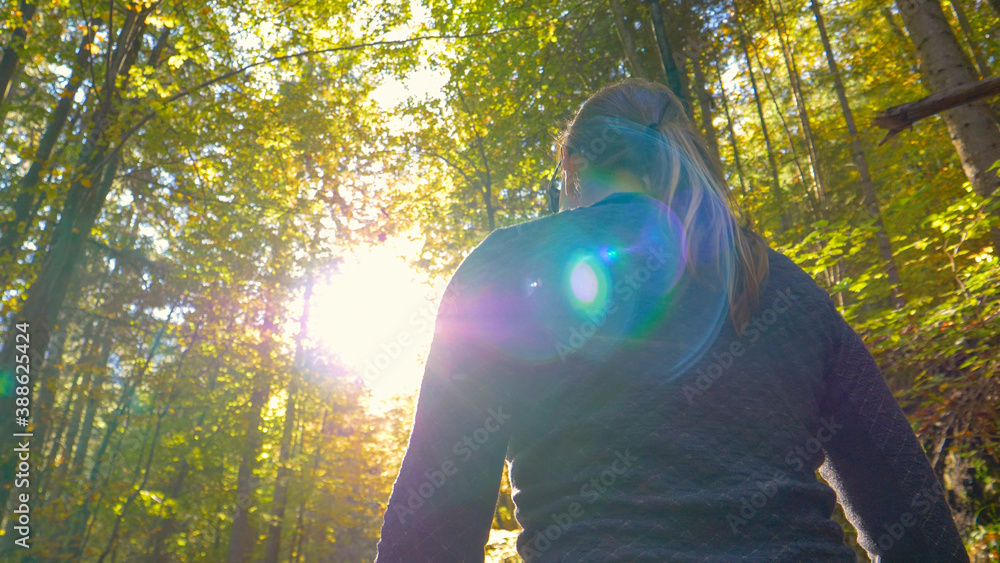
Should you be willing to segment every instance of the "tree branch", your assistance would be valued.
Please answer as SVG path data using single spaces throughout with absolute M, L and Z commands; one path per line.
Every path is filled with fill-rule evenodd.
M 887 109 L 874 117 L 872 122 L 876 126 L 887 130 L 887 133 L 878 144 L 881 145 L 907 128 L 912 126 L 916 121 L 961 105 L 968 104 L 989 96 L 1000 94 L 1000 77 L 992 77 L 932 94 L 916 101 L 895 106 Z
M 264 65 L 317 55 L 358 50 L 371 47 L 393 46 L 402 45 L 431 40 L 450 40 L 475 38 L 526 30 L 534 26 L 516 27 L 465 34 L 428 35 L 396 40 L 385 40 L 340 46 L 323 49 L 310 50 L 274 57 L 246 65 L 182 90 L 164 99 L 163 104 L 169 104 L 210 86 Z M 102 165 L 114 157 L 121 149 L 126 141 L 148 122 L 158 114 L 154 111 L 146 114 L 124 133 L 116 146 L 109 151 Z

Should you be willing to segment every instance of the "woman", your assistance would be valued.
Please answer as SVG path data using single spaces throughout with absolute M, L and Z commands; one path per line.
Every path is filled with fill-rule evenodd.
M 959 561 L 968 560 L 942 491 L 912 431 L 865 346 L 810 277 L 741 223 L 723 178 L 675 96 L 663 86 L 632 78 L 598 92 L 583 105 L 560 142 L 564 180 L 559 214 L 494 232 L 466 258 L 451 281 L 441 307 L 419 397 L 412 435 L 384 517 L 377 561 L 483 561 L 504 462 L 507 458 L 519 524 L 518 552 L 527 561 L 855 561 L 831 515 L 838 499 L 869 555 L 888 561 Z M 830 486 L 815 478 L 817 468 Z

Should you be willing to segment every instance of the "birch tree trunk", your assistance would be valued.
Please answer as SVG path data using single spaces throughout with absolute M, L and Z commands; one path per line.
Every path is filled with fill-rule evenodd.
M 939 0 L 895 0 L 904 24 L 915 47 L 927 85 L 936 92 L 977 81 L 975 74 L 945 17 Z M 962 164 L 963 169 L 977 194 L 983 197 L 992 198 L 1000 180 L 995 172 L 990 170 L 991 166 L 1000 159 L 1000 125 L 994 112 L 982 100 L 945 111 L 942 115 Z M 995 245 L 1000 249 L 1000 229 L 994 229 L 992 234 Z

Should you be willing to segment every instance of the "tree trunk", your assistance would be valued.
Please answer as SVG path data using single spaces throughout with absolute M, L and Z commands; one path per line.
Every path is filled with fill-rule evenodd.
M 695 91 L 698 98 L 699 104 L 702 131 L 711 155 L 715 158 L 717 163 L 721 163 L 719 152 L 718 138 L 714 128 L 712 112 L 712 96 L 709 90 L 700 59 L 700 53 L 694 52 L 690 58 L 693 70 Z
M 276 322 L 272 295 L 264 298 L 266 303 L 258 355 L 261 360 L 253 379 L 251 398 L 247 418 L 247 426 L 237 479 L 236 504 L 226 558 L 227 563 L 239 563 L 251 561 L 258 533 L 250 519 L 250 507 L 254 504 L 259 480 L 254 473 L 257 466 L 263 438 L 261 430 L 262 412 L 270 397 L 273 366 L 270 361 Z
M 632 76 L 640 78 L 646 78 L 631 32 L 627 25 L 622 6 L 619 0 L 608 0 L 612 11 L 615 27 L 621 43 L 625 57 L 625 59 L 628 63 Z
M 240 563 L 251 560 L 256 537 L 256 532 L 250 519 L 248 510 L 253 503 L 256 493 L 258 479 L 254 473 L 260 451 L 262 437 L 260 427 L 262 411 L 270 396 L 270 376 L 259 371 L 254 382 L 249 410 L 245 441 L 237 478 L 236 505 L 226 559 L 227 563 Z
M 890 286 L 890 299 L 894 307 L 905 306 L 905 300 L 899 292 L 900 280 L 890 239 L 885 228 L 876 191 L 871 176 L 866 156 L 848 100 L 837 62 L 828 37 L 818 0 L 812 0 L 810 6 L 816 20 L 829 69 L 834 81 L 834 86 L 848 133 L 852 158 L 859 174 L 859 182 L 863 196 L 862 201 L 869 217 L 874 220 L 876 228 L 876 240 L 879 254 L 885 265 L 885 270 Z
M 111 124 L 117 121 L 119 110 L 113 85 L 115 76 L 127 76 L 141 46 L 146 17 L 155 8 L 155 4 L 138 11 L 129 11 L 115 47 L 111 72 L 105 83 L 103 98 L 94 114 L 90 133 L 81 153 L 77 167 L 48 251 L 37 277 L 28 290 L 25 302 L 20 311 L 10 317 L 11 323 L 27 323 L 30 328 L 32 346 L 31 367 L 39 371 L 44 365 L 44 351 L 47 347 L 75 269 L 81 255 L 84 240 L 89 236 L 105 200 L 116 170 L 118 158 L 106 161 L 105 156 L 109 143 L 106 134 Z M 15 472 L 14 442 L 8 431 L 0 432 L 0 506 L 6 506 Z M 0 356 L 0 372 L 5 379 L 4 385 L 13 388 L 16 356 L 14 337 L 16 330 L 8 329 L 7 338 Z M 14 428 L 14 394 L 0 398 L 0 429 Z M 27 397 L 32 400 L 33 384 Z
M 97 359 L 90 367 L 95 375 L 89 389 L 86 394 L 86 406 L 84 418 L 70 470 L 72 474 L 77 475 L 82 474 L 92 432 L 94 420 L 98 408 L 102 390 L 107 374 L 107 366 L 113 341 L 110 327 L 105 325 L 105 334 L 103 343 Z
M 747 192 L 744 177 L 744 173 L 739 153 L 738 144 L 731 115 L 729 110 L 729 106 L 721 71 L 719 74 L 720 98 L 722 103 L 727 124 L 727 128 L 730 136 L 738 178 L 740 182 L 741 194 L 745 196 Z
M 754 44 L 753 48 L 755 57 L 761 70 L 761 76 L 764 81 L 766 89 L 772 101 L 775 111 L 789 144 L 789 149 L 792 157 L 792 161 L 798 174 L 809 207 L 816 219 L 819 219 L 819 207 L 807 180 L 807 176 L 802 166 L 798 151 L 795 145 L 795 140 L 784 116 L 785 110 L 781 106 L 778 98 L 774 90 L 759 51 Z
M 22 0 L 19 7 L 22 25 L 15 29 L 3 52 L 3 56 L 0 60 L 0 107 L 4 106 L 13 83 L 19 61 L 19 50 L 23 48 L 27 34 L 25 27 L 29 24 L 35 13 L 37 8 L 35 4 Z M 6 107 L 1 110 L 0 119 L 6 112 Z
M 94 26 L 90 25 L 78 48 L 70 76 L 43 134 L 40 138 L 28 170 L 18 183 L 18 193 L 13 206 L 14 216 L 3 225 L 0 235 L 0 261 L 14 263 L 29 229 L 36 209 L 45 195 L 38 187 L 43 170 L 49 165 L 54 148 L 64 128 L 73 105 L 75 96 L 84 78 L 90 58 L 90 45 L 94 39 Z M 0 277 L 0 282 L 5 284 L 11 277 L 5 274 Z
M 167 516 L 160 515 L 160 519 L 155 530 L 149 537 L 146 550 L 149 554 L 148 559 L 151 563 L 167 563 L 171 560 L 165 549 L 166 540 L 177 531 L 177 521 L 171 507 L 170 512 Z M 174 475 L 165 491 L 165 500 L 177 500 L 180 496 L 187 476 L 192 468 L 187 459 L 182 457 L 179 463 Z M 219 370 L 221 363 L 218 356 L 215 363 L 211 370 L 211 374 L 206 390 L 209 395 L 215 390 L 218 379 Z M 208 410 L 203 408 L 194 427 L 196 433 L 198 428 L 204 428 L 205 420 Z
M 777 165 L 774 154 L 763 111 L 756 80 L 753 72 L 751 59 L 746 38 L 742 30 L 742 22 L 737 25 L 738 34 L 741 46 L 746 62 L 756 108 L 760 121 L 772 178 L 772 193 L 775 203 L 779 210 L 779 218 L 781 231 L 787 231 L 790 227 L 790 214 L 780 184 Z
M 142 468 L 142 479 L 137 486 L 132 486 L 133 490 L 122 506 L 119 513 L 116 517 L 104 549 L 98 559 L 98 563 L 102 563 L 117 543 L 122 521 L 130 507 L 145 488 L 148 482 L 154 457 L 157 447 L 163 419 L 167 414 L 171 401 L 169 397 L 157 417 L 148 455 Z
M 949 0 L 955 14 L 960 28 L 967 41 L 980 77 L 985 78 L 991 76 L 991 70 L 987 60 L 975 39 L 971 25 L 967 17 L 964 9 L 958 0 Z
M 666 84 L 681 102 L 689 118 L 693 117 L 692 106 L 684 90 L 682 79 L 670 42 L 665 30 L 664 17 L 659 0 L 651 0 L 649 5 L 651 25 L 656 41 L 660 56 L 660 60 L 666 80 Z
M 288 464 L 293 443 L 296 415 L 296 398 L 298 391 L 298 383 L 304 363 L 304 343 L 307 333 L 310 307 L 314 284 L 311 277 L 307 280 L 303 298 L 303 306 L 296 343 L 294 362 L 295 370 L 290 375 L 286 391 L 287 396 L 282 435 L 278 461 L 278 468 L 274 492 L 269 530 L 265 548 L 264 563 L 277 563 L 279 559 L 282 527 L 287 503 L 290 475 Z
M 776 30 L 797 110 L 799 120 L 806 145 L 815 191 L 815 197 L 821 215 L 825 212 L 824 204 L 827 191 L 824 178 L 820 167 L 820 162 L 807 106 L 802 89 L 801 82 L 794 56 L 784 25 L 783 14 L 776 11 L 769 0 L 768 5 L 776 26 Z
M 83 536 L 89 525 L 91 513 L 94 508 L 86 499 L 95 491 L 106 460 L 110 466 L 118 456 L 116 452 L 109 461 L 104 459 L 114 435 L 122 421 L 122 417 L 129 413 L 134 393 L 145 377 L 174 312 L 174 308 L 171 308 L 163 325 L 154 338 L 146 355 L 142 366 L 129 377 L 122 390 L 118 403 L 106 421 L 103 437 L 93 457 L 94 461 L 83 486 L 85 490 L 84 501 L 76 507 L 65 526 L 59 529 L 59 533 L 65 538 L 63 555 L 67 555 L 70 560 L 78 560 L 84 548 Z
M 975 82 L 974 72 L 945 18 L 941 5 L 938 0 L 896 0 L 905 26 L 916 49 L 927 84 L 936 92 Z M 1000 125 L 994 112 L 981 100 L 945 111 L 942 115 L 965 172 L 977 194 L 991 201 L 1000 182 L 997 174 L 989 168 L 1000 159 Z M 1000 248 L 1000 229 L 994 229 L 992 233 L 995 246 Z

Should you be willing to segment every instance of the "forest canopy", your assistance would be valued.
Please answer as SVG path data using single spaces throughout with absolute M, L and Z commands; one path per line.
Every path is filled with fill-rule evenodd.
M 679 96 L 722 168 L 736 199 L 766 241 L 812 275 L 869 345 L 943 485 L 970 554 L 977 560 L 1000 560 L 1000 296 L 998 164 L 1000 154 L 1000 3 L 996 0 L 745 0 L 514 2 L 416 0 L 407 4 L 338 1 L 0 0 L 0 148 L 0 338 L 0 559 L 19 561 L 370 561 L 412 423 L 416 390 L 443 285 L 466 255 L 492 231 L 546 215 L 557 138 L 585 99 L 600 87 L 634 76 L 666 84 Z M 518 561 L 512 545 L 518 528 L 506 477 L 499 497 L 487 560 Z

